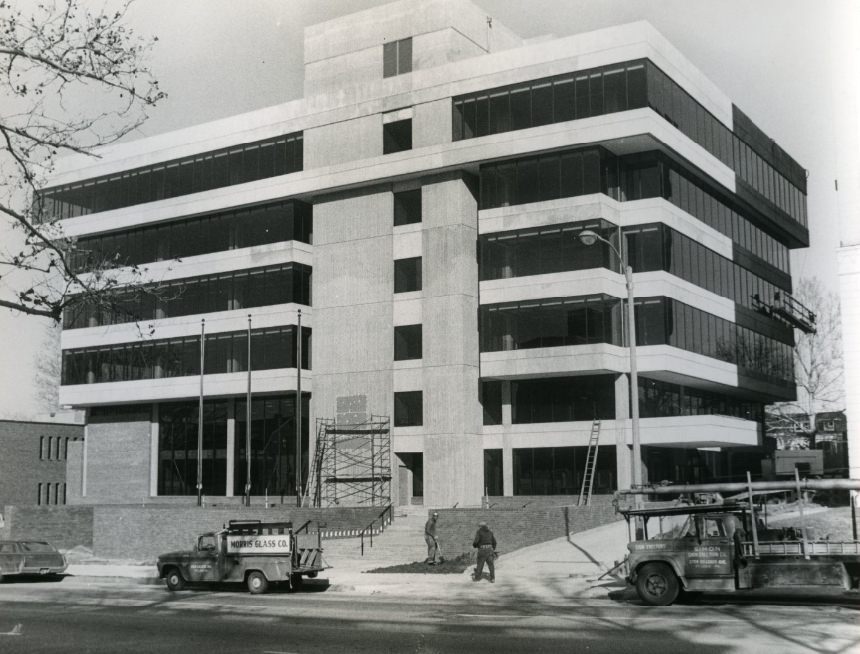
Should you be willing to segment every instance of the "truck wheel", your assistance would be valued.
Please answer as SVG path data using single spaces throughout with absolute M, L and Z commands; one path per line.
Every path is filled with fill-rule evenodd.
M 246 581 L 248 589 L 251 594 L 264 594 L 268 589 L 269 583 L 264 574 L 258 571 L 253 571 L 249 573 Z
M 171 568 L 166 575 L 165 578 L 167 588 L 171 591 L 180 591 L 184 589 L 186 585 L 186 582 L 179 571 L 175 568 Z
M 672 604 L 677 597 L 680 589 L 679 581 L 671 567 L 664 563 L 649 563 L 641 568 L 637 576 L 636 586 L 638 595 L 646 604 L 654 606 L 666 606 Z

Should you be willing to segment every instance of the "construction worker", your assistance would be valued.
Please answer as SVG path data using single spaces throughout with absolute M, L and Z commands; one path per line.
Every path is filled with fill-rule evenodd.
M 486 522 L 480 522 L 473 543 L 473 547 L 477 549 L 477 565 L 472 580 L 478 582 L 482 577 L 484 564 L 486 563 L 490 574 L 490 582 L 494 583 L 495 578 L 494 569 L 494 561 L 496 557 L 496 551 L 497 543 L 494 534 L 489 528 Z
M 436 534 L 436 525 L 438 518 L 438 512 L 433 512 L 428 520 L 425 524 L 425 530 L 424 535 L 428 550 L 428 554 L 425 563 L 429 565 L 433 565 L 444 562 L 440 552 Z

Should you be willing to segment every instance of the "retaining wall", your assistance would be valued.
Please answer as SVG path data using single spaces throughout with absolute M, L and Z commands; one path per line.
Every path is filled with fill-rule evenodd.
M 499 552 L 509 552 L 521 548 L 583 531 L 621 519 L 620 515 L 616 514 L 611 501 L 613 496 L 593 496 L 591 505 L 582 507 L 574 505 L 548 505 L 537 501 L 529 502 L 529 498 L 490 498 L 490 508 L 438 509 L 437 533 L 444 555 L 451 558 L 465 552 L 473 552 L 472 544 L 479 521 L 486 521 L 496 538 Z M 495 499 L 515 500 L 511 506 L 494 506 Z
M 93 542 L 93 507 L 61 506 L 6 506 L 3 513 L 5 526 L 0 529 L 0 539 L 30 539 L 47 540 L 59 549 L 70 549 L 77 546 L 92 548 Z
M 171 551 L 190 549 L 196 544 L 197 537 L 203 532 L 219 530 L 230 520 L 292 521 L 297 528 L 308 520 L 325 524 L 328 529 L 353 528 L 369 524 L 381 511 L 380 507 L 364 508 L 341 508 L 313 509 L 307 508 L 247 509 L 182 507 L 96 506 L 94 521 L 94 555 L 107 558 L 132 558 L 142 560 L 153 560 L 160 554 Z
M 377 507 L 311 509 L 278 505 L 273 508 L 229 506 L 166 505 L 8 506 L 4 510 L 5 526 L 0 527 L 0 538 L 36 538 L 48 540 L 63 550 L 82 545 L 92 549 L 95 556 L 101 558 L 152 561 L 161 553 L 192 548 L 199 534 L 219 529 L 231 519 L 258 519 L 264 521 L 292 521 L 297 527 L 309 520 L 325 527 L 324 537 L 350 536 L 378 517 L 382 509 Z M 545 497 L 490 497 L 489 508 L 438 509 L 440 516 L 437 530 L 444 554 L 449 557 L 472 551 L 471 543 L 479 521 L 486 521 L 495 534 L 501 551 L 507 552 L 609 523 L 621 517 L 615 514 L 611 496 L 593 496 L 591 506 L 577 507 L 571 496 Z

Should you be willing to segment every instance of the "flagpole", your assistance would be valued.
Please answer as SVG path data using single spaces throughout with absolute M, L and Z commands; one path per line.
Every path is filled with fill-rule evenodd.
M 250 507 L 251 489 L 251 401 L 252 396 L 251 386 L 252 380 L 251 376 L 252 372 L 251 357 L 251 316 L 249 313 L 248 318 L 247 345 L 247 386 L 246 409 L 246 442 L 245 446 L 246 454 L 246 474 L 245 497 L 245 505 Z
M 202 506 L 202 490 L 203 468 L 202 462 L 203 446 L 203 403 L 204 383 L 205 361 L 204 357 L 205 349 L 205 318 L 201 318 L 201 325 L 200 348 L 200 384 L 198 410 L 198 432 L 197 455 L 197 505 Z
M 296 409 L 296 484 L 297 506 L 301 507 L 302 449 L 302 404 L 301 387 L 302 365 L 302 344 L 301 323 L 302 311 L 298 308 L 297 330 L 296 334 L 297 342 L 297 386 Z

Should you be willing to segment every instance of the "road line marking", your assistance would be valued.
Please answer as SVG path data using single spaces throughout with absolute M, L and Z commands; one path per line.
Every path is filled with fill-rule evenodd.
M 8 632 L 4 632 L 0 633 L 0 636 L 22 636 L 22 625 L 23 624 L 19 623 L 14 626 L 12 630 Z

